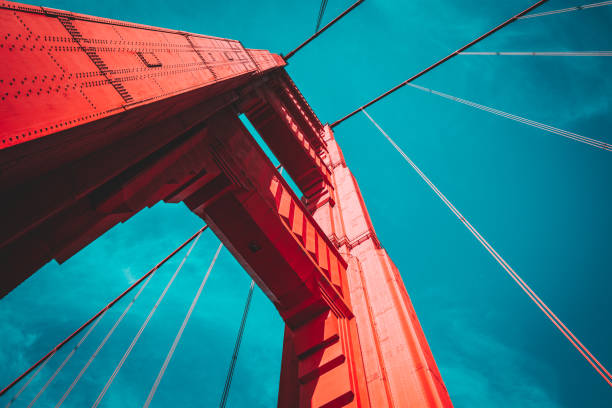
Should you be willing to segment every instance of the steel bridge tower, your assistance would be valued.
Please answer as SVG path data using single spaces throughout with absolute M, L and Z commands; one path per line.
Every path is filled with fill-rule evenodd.
M 241 42 L 3 1 L 0 5 L 0 136 L 0 190 L 2 198 L 0 217 L 0 297 L 5 295 L 52 258 L 62 263 L 110 228 L 156 202 L 183 203 L 207 223 L 273 303 L 286 324 L 278 407 L 451 407 L 451 402 L 397 269 L 378 240 L 358 186 L 328 125 L 321 123 L 283 67 L 284 58 L 263 50 L 244 49 Z M 244 113 L 304 194 L 298 198 L 239 119 Z

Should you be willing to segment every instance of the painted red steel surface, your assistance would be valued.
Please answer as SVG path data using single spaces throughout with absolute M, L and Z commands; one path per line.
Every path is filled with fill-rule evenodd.
M 291 353 L 285 353 L 283 359 L 290 367 L 284 367 L 281 382 L 285 386 L 279 397 L 279 406 L 294 407 L 314 407 L 369 406 L 359 342 L 349 300 L 346 295 L 349 290 L 346 275 L 347 263 L 287 184 L 233 112 L 226 111 L 210 119 L 210 150 L 213 159 L 223 171 L 228 180 L 226 186 L 186 199 L 185 203 L 197 214 L 202 216 L 252 277 L 274 303 L 286 323 L 291 342 Z M 225 188 L 231 189 L 229 194 L 217 194 Z
M 356 319 L 370 398 L 373 407 L 452 407 L 451 402 L 397 268 L 379 242 L 355 178 L 348 168 L 330 127 L 326 125 L 323 135 L 325 145 L 325 162 L 332 169 L 333 191 L 332 200 L 320 199 L 308 204 L 314 209 L 313 216 L 318 222 L 348 261 L 347 275 L 351 302 Z
M 49 260 L 64 261 L 113 226 L 156 202 L 182 203 L 205 220 L 274 304 L 286 324 L 278 407 L 447 407 L 451 404 L 397 269 L 379 244 L 356 183 L 328 126 L 323 126 L 286 72 L 283 59 L 266 51 L 244 49 L 239 42 L 0 1 L 0 97 L 0 226 L 0 297 L 7 293 Z M 237 116 L 244 112 L 304 194 L 301 200 L 293 192 Z
M 152 176 L 135 169 L 146 160 L 152 162 L 158 159 L 152 156 L 164 148 L 166 161 L 180 157 L 189 147 L 178 147 L 189 132 L 205 131 L 204 121 L 209 116 L 239 99 L 238 91 L 266 73 L 285 65 L 280 57 L 265 51 L 244 49 L 239 42 L 8 2 L 0 2 L 0 190 L 2 196 L 0 222 L 0 257 L 4 265 L 12 269 L 10 276 L 2 275 L 3 294 L 45 263 L 54 258 L 62 262 L 116 223 L 124 221 L 141 208 L 165 198 L 162 191 L 134 191 L 129 194 L 119 188 L 120 178 L 133 178 L 134 189 L 141 188 Z M 184 179 L 176 178 L 177 185 L 167 189 L 177 188 Z
M 94 17 L 64 11 L 0 1 L 0 17 L 4 39 L 0 50 L 1 104 L 0 127 L 3 131 L 0 148 L 4 148 L 115 114 L 148 103 L 216 83 L 261 71 L 284 64 L 280 58 L 266 51 L 245 49 L 238 41 L 182 32 Z M 55 98 L 62 98 L 62 104 L 55 103 Z

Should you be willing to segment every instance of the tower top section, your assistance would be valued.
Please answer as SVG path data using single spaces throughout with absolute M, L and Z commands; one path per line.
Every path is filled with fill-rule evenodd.
M 2 1 L 0 5 L 0 19 L 3 23 L 4 46 L 0 50 L 0 77 L 4 81 L 0 85 L 0 127 L 2 134 L 0 149 L 20 144 L 89 124 L 141 106 L 149 105 L 151 119 L 159 120 L 200 101 L 247 83 L 252 77 L 285 66 L 282 57 L 264 50 L 245 49 L 239 41 L 90 16 L 66 11 Z M 180 95 L 172 104 L 155 102 L 169 101 Z

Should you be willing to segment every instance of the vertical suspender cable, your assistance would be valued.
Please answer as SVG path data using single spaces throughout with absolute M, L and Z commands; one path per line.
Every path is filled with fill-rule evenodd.
M 583 143 L 608 151 L 612 151 L 612 145 L 607 143 L 603 142 L 561 129 L 534 121 L 483 105 L 434 90 L 413 84 L 407 84 L 414 88 L 440 96 L 447 99 L 451 100 L 503 117 L 534 127 Z
M 164 298 L 167 292 L 182 268 L 186 260 L 197 243 L 201 235 L 201 232 L 196 238 L 167 284 L 153 307 L 130 344 L 100 393 L 92 405 L 92 408 L 97 407 L 100 403 L 128 357 L 151 319 Z
M 185 328 L 193 312 L 205 285 L 214 266 L 221 250 L 222 244 L 219 245 L 206 273 L 199 287 L 187 313 L 178 332 L 177 333 L 169 351 L 168 352 L 145 402 L 143 406 L 144 408 L 148 408 L 162 379 L 165 373 L 169 363 L 183 334 Z
M 612 376 L 606 369 L 547 306 L 538 296 L 506 262 L 496 251 L 442 193 L 403 151 L 365 110 L 361 109 L 364 114 L 398 152 L 429 186 L 456 216 L 468 229 L 519 286 L 551 321 L 557 328 L 570 342 L 602 377 L 612 388 Z
M 254 281 L 251 282 L 244 309 L 236 341 L 226 379 L 219 407 L 221 408 L 225 408 L 236 364 L 247 319 L 254 289 Z
M 30 373 L 42 364 L 45 364 L 48 359 L 73 338 L 95 321 L 98 317 L 113 306 L 158 269 L 175 255 L 191 241 L 208 228 L 206 225 L 188 239 L 154 267 L 135 282 L 131 286 L 110 302 L 105 307 L 99 311 L 80 327 L 67 337 L 50 351 L 0 391 L 0 396 L 4 395 L 9 390 L 13 387 Z

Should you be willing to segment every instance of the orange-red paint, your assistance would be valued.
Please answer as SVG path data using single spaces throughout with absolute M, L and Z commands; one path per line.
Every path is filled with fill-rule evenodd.
M 183 202 L 206 222 L 274 304 L 286 324 L 279 396 L 280 408 L 311 407 L 451 407 L 451 403 L 398 272 L 377 239 L 359 189 L 328 126 L 322 125 L 285 70 L 282 58 L 267 51 L 244 49 L 240 42 L 8 2 L 0 1 L 0 26 L 8 33 L 0 48 L 0 96 L 0 194 L 8 198 L 0 203 L 0 262 L 5 268 L 0 286 L 2 296 L 51 259 L 62 262 L 116 224 L 158 201 Z M 238 118 L 244 112 L 305 196 L 298 198 Z

